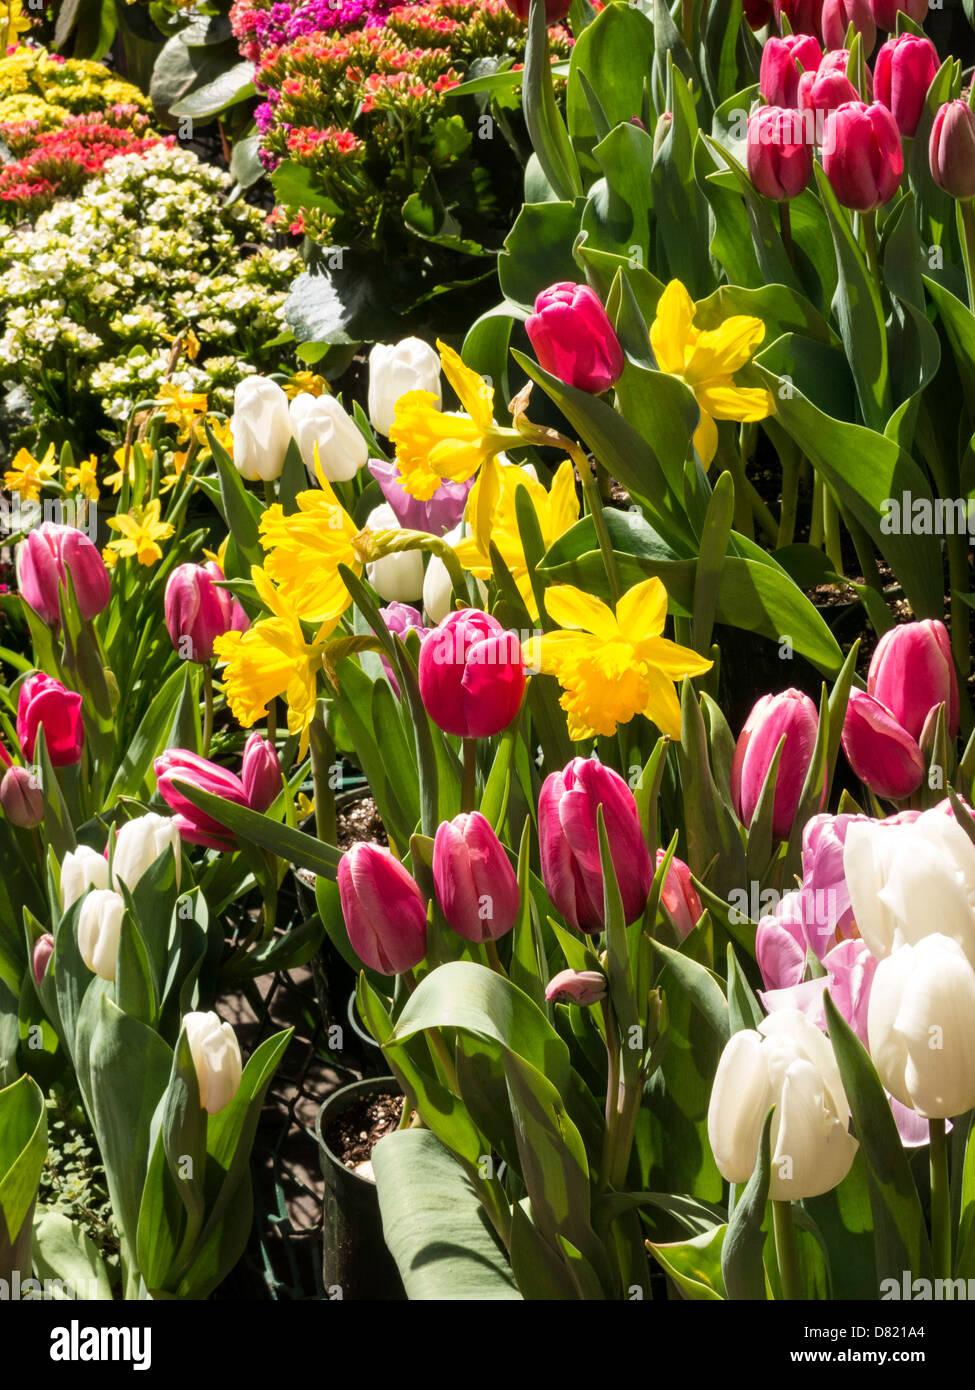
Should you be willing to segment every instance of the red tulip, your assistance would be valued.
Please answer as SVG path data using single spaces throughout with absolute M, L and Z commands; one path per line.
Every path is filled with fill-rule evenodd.
M 929 39 L 909 33 L 886 40 L 878 52 L 874 69 L 874 87 L 876 99 L 891 111 L 901 134 L 912 137 L 917 129 L 928 90 L 940 66 L 937 51 Z
M 177 783 L 185 783 L 237 805 L 248 806 L 248 799 L 243 784 L 234 774 L 189 750 L 169 749 L 154 760 L 158 793 L 175 814 L 173 819 L 181 838 L 186 842 L 218 849 L 232 849 L 236 842 L 233 832 L 213 817 L 200 810 L 187 798 Z
M 421 647 L 418 668 L 420 695 L 431 718 L 447 733 L 469 738 L 490 737 L 508 726 L 518 712 L 526 684 L 524 661 L 516 634 L 506 631 L 494 617 L 473 608 L 452 612 L 425 637 Z
M 773 0 L 775 18 L 780 30 L 782 14 L 786 16 L 793 34 L 806 34 L 818 36 L 821 32 L 824 0 Z
M 359 842 L 344 854 L 338 868 L 338 883 L 343 914 L 351 945 L 359 958 L 369 967 L 384 975 L 402 974 L 417 965 L 426 956 L 427 904 L 414 880 L 402 864 L 386 849 L 376 844 Z
M 215 583 L 224 579 L 224 573 L 214 561 L 201 566 L 187 563 L 175 568 L 167 581 L 164 600 L 165 621 L 173 646 L 183 658 L 202 664 L 212 659 L 214 639 L 228 631 L 245 631 L 249 626 L 249 620 L 241 605 L 231 592 Z
M 38 673 L 28 677 L 20 687 L 16 725 L 18 739 L 27 759 L 33 760 L 38 728 L 43 727 L 48 754 L 53 767 L 73 765 L 80 761 L 84 738 L 84 729 L 81 712 L 82 696 L 69 690 L 59 681 L 51 677 Z
M 264 812 L 273 803 L 282 788 L 282 770 L 276 750 L 270 742 L 255 731 L 247 739 L 243 753 L 241 779 L 248 805 L 253 811 Z
M 661 893 L 661 901 L 677 927 L 682 937 L 686 937 L 701 918 L 703 911 L 701 900 L 693 884 L 688 865 L 674 856 L 667 873 Z M 656 857 L 657 869 L 666 857 L 666 850 L 658 849 Z
M 829 49 L 842 49 L 845 45 L 847 32 L 851 21 L 861 38 L 864 57 L 869 57 L 875 46 L 877 33 L 876 24 L 869 0 L 824 0 L 822 12 L 822 36 L 825 47 Z
M 571 0 L 545 0 L 545 10 L 546 24 L 550 26 L 558 23 L 566 17 L 570 8 Z M 522 22 L 527 22 L 529 15 L 530 4 L 528 0 L 504 0 L 507 6 Z
M 919 789 L 924 773 L 924 760 L 917 743 L 886 706 L 872 696 L 854 688 L 850 694 L 841 739 L 843 750 L 854 773 L 878 796 L 894 800 L 904 799 Z
M 436 831 L 432 868 L 437 897 L 447 922 L 460 936 L 475 942 L 498 939 L 512 929 L 518 916 L 520 893 L 515 873 L 496 833 L 485 817 L 478 812 L 457 815 L 452 822 L 442 822 Z
M 929 0 L 868 0 L 877 27 L 892 33 L 896 30 L 896 19 L 898 12 L 903 12 L 917 24 L 922 24 L 928 13 Z
M 779 201 L 793 199 L 806 188 L 812 175 L 813 160 L 812 145 L 803 138 L 802 122 L 798 112 L 773 106 L 762 106 L 749 118 L 747 130 L 747 164 L 749 176 L 757 190 L 766 197 Z
M 524 325 L 540 364 L 544 369 L 567 384 L 594 394 L 599 394 L 609 389 L 620 377 L 624 368 L 623 351 L 598 295 L 587 286 L 570 282 L 559 282 L 542 291 L 535 300 L 534 311 Z
M 941 105 L 935 117 L 929 143 L 929 160 L 932 177 L 935 183 L 953 198 L 967 200 L 975 196 L 975 114 L 966 100 L 957 99 Z
M 576 757 L 561 772 L 551 773 L 542 786 L 538 806 L 539 845 L 543 881 L 554 904 L 574 929 L 595 934 L 605 927 L 604 890 L 597 830 L 597 807 L 602 806 L 609 846 L 627 923 L 636 919 L 645 908 L 653 877 L 651 859 L 643 836 L 634 797 L 625 781 L 614 771 L 593 759 Z
M 946 730 L 950 740 L 956 737 L 959 725 L 959 698 L 957 680 L 947 631 L 941 620 L 929 620 L 897 625 L 882 636 L 873 654 L 868 671 L 867 692 L 887 708 L 912 738 L 919 741 L 929 713 L 942 703 L 946 706 Z
M 86 534 L 74 527 L 46 522 L 30 532 L 17 551 L 16 564 L 17 580 L 21 596 L 48 626 L 57 629 L 60 625 L 59 586 L 65 587 L 70 573 L 80 615 L 84 621 L 89 621 L 104 609 L 110 599 L 110 576 L 99 551 Z
M 797 96 L 800 71 L 813 72 L 818 69 L 823 56 L 817 39 L 808 34 L 794 34 L 783 38 L 769 37 L 763 48 L 760 69 L 760 90 L 766 101 L 772 106 L 793 109 L 797 107 Z
M 904 166 L 900 136 L 895 120 L 887 107 L 878 102 L 869 105 L 851 101 L 830 112 L 826 119 L 823 142 L 823 168 L 838 200 L 844 206 L 862 212 L 872 211 L 890 200 L 898 189 Z
M 790 833 L 812 757 L 818 730 L 818 712 L 812 700 L 802 692 L 791 688 L 779 694 L 762 696 L 750 712 L 737 742 L 731 771 L 731 791 L 736 812 L 746 826 L 750 824 L 758 803 L 779 742 L 785 736 L 785 742 L 778 765 L 772 819 L 772 833 L 778 840 L 786 839 Z

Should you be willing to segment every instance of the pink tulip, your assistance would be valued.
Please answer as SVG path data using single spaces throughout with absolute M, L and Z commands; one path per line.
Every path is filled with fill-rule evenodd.
M 809 820 L 803 830 L 802 847 L 803 879 L 801 893 L 804 927 L 808 943 L 819 960 L 823 960 L 828 950 L 841 939 L 849 936 L 853 929 L 853 913 L 844 871 L 843 856 L 846 834 L 850 824 L 865 817 L 848 814 L 837 815 L 819 814 Z
M 18 587 L 24 600 L 48 626 L 58 630 L 60 623 L 59 586 L 67 588 L 67 575 L 70 574 L 81 618 L 88 622 L 104 609 L 110 598 L 110 576 L 98 549 L 83 532 L 74 527 L 46 522 L 30 532 L 17 550 L 16 567 Z
M 874 86 L 876 99 L 890 110 L 902 135 L 913 136 L 917 129 L 928 90 L 940 66 L 937 51 L 929 39 L 909 33 L 886 40 L 878 52 L 874 68 Z
M 542 786 L 538 806 L 539 847 L 543 881 L 554 904 L 574 929 L 595 935 L 605 927 L 604 892 L 597 829 L 597 807 L 602 806 L 611 857 L 619 886 L 626 923 L 634 921 L 645 909 L 653 877 L 651 859 L 643 837 L 634 796 L 624 780 L 614 771 L 593 759 L 576 757 L 561 772 L 551 773 Z
M 853 23 L 855 30 L 861 37 L 864 57 L 868 59 L 875 46 L 877 34 L 876 24 L 869 0 L 824 0 L 821 23 L 824 46 L 828 49 L 844 48 L 849 24 Z
M 167 581 L 164 600 L 165 621 L 173 646 L 183 658 L 202 664 L 212 659 L 214 639 L 228 631 L 246 631 L 251 624 L 239 601 L 227 590 L 213 581 L 223 581 L 225 575 L 215 562 L 209 561 L 204 565 L 184 564 L 175 568 Z
M 44 799 L 36 780 L 26 767 L 12 766 L 7 769 L 0 783 L 0 805 L 8 821 L 21 828 L 31 828 L 40 824 L 44 817 Z
M 42 984 L 50 960 L 54 951 L 54 937 L 49 933 L 44 933 L 35 943 L 32 955 L 32 966 L 35 979 L 38 985 Z
M 550 980 L 546 988 L 545 998 L 549 1002 L 572 1003 L 582 1007 L 589 1006 L 606 998 L 607 994 L 607 978 L 599 971 L 578 971 L 567 969 L 560 972 Z
M 824 0 L 773 0 L 774 16 L 781 30 L 781 19 L 783 14 L 787 17 L 793 34 L 806 34 L 818 36 L 821 32 Z
M 246 803 L 253 811 L 264 812 L 271 806 L 282 788 L 282 770 L 276 750 L 270 742 L 255 731 L 248 737 L 243 751 L 241 779 L 246 798 Z
M 158 793 L 175 814 L 173 819 L 183 841 L 218 849 L 232 849 L 236 842 L 233 832 L 216 819 L 197 808 L 186 796 L 178 783 L 185 783 L 239 806 L 248 806 L 248 797 L 241 780 L 229 771 L 189 750 L 170 748 L 153 761 Z
M 12 760 L 6 748 L 0 740 L 0 762 L 6 767 L 10 767 L 12 764 Z
M 781 38 L 771 36 L 763 47 L 760 68 L 760 93 L 771 106 L 796 109 L 800 71 L 816 72 L 823 57 L 818 41 L 810 35 L 798 33 Z
M 536 296 L 533 314 L 526 321 L 525 328 L 540 364 L 544 369 L 570 386 L 596 395 L 608 390 L 620 377 L 624 368 L 623 352 L 604 308 L 596 293 L 587 286 L 569 282 L 559 282 L 548 287 Z
M 804 73 L 800 79 L 798 90 L 799 111 L 812 113 L 812 122 L 817 141 L 821 145 L 825 127 L 825 119 L 829 112 L 848 102 L 858 100 L 858 93 L 850 80 L 838 70 L 829 69 L 816 73 Z
M 886 106 L 877 101 L 871 104 L 851 100 L 827 115 L 823 141 L 823 168 L 838 200 L 843 206 L 862 212 L 872 211 L 890 200 L 897 191 L 904 168 L 904 160 L 898 128 L 893 116 Z
M 747 128 L 747 166 L 749 175 L 756 189 L 766 197 L 779 201 L 789 200 L 799 195 L 807 186 L 812 176 L 813 161 L 812 144 L 805 139 L 801 119 L 796 111 L 773 106 L 762 106 L 749 118 Z
M 738 739 L 732 764 L 731 787 L 734 806 L 743 823 L 749 826 L 756 809 L 777 747 L 784 735 L 786 740 L 778 766 L 772 821 L 772 834 L 779 840 L 788 838 L 799 803 L 805 778 L 811 761 L 818 729 L 818 712 L 812 700 L 802 692 L 791 688 L 779 694 L 762 696 L 751 711 Z
M 867 1013 L 871 986 L 878 962 L 860 937 L 839 943 L 826 956 L 823 963 L 827 971 L 826 975 L 786 987 L 760 992 L 759 996 L 768 1013 L 784 1008 L 799 1008 L 813 1025 L 826 1031 L 825 994 L 827 987 L 838 1010 L 866 1047 L 867 1043 Z
M 924 761 L 917 743 L 885 705 L 867 693 L 854 689 L 850 693 L 841 739 L 843 750 L 854 773 L 879 797 L 900 801 L 917 791 L 924 776 Z
M 953 740 L 957 735 L 959 724 L 959 697 L 957 680 L 947 631 L 941 620 L 929 620 L 900 624 L 886 632 L 880 640 L 870 662 L 867 683 L 867 692 L 887 707 L 902 726 L 915 740 L 919 740 L 929 713 L 944 703 L 947 736 Z
M 38 673 L 26 678 L 19 691 L 16 727 L 18 739 L 27 759 L 33 760 L 38 728 L 43 727 L 48 754 L 53 767 L 74 765 L 80 761 L 84 738 L 84 728 L 81 711 L 82 695 L 68 689 L 59 681 L 49 676 Z
M 337 876 L 343 915 L 353 950 L 365 965 L 384 975 L 402 974 L 419 964 L 426 954 L 427 922 L 427 904 L 413 878 L 389 850 L 376 844 L 360 842 L 353 845 L 341 858 Z
M 903 12 L 917 24 L 922 24 L 928 13 L 929 0 L 868 0 L 877 27 L 891 33 L 896 30 L 896 20 L 898 12 Z
M 936 114 L 929 142 L 929 160 L 932 177 L 935 183 L 953 198 L 967 200 L 975 196 L 975 113 L 966 101 L 959 98 L 942 105 Z
M 837 73 L 844 77 L 848 76 L 850 57 L 850 50 L 843 48 L 826 51 L 819 67 L 817 75 L 823 77 L 831 73 Z M 872 100 L 873 84 L 872 74 L 869 67 L 864 66 L 863 72 L 868 101 Z
M 494 617 L 473 608 L 452 612 L 426 636 L 421 647 L 418 668 L 420 695 L 431 718 L 447 733 L 469 738 L 490 737 L 507 727 L 518 713 L 526 684 L 524 661 L 516 634 L 506 631 Z
M 677 927 L 682 938 L 687 936 L 701 918 L 703 911 L 702 903 L 693 883 L 688 865 L 675 856 L 672 860 L 664 881 L 661 893 L 661 901 Z M 657 849 L 656 865 L 657 869 L 666 857 L 665 849 Z
M 457 815 L 453 821 L 440 823 L 435 836 L 432 868 L 436 894 L 445 918 L 453 930 L 466 939 L 475 942 L 498 939 L 512 929 L 519 913 L 520 893 L 516 876 L 502 845 L 490 823 L 478 812 Z
M 772 913 L 760 918 L 756 930 L 756 957 L 767 990 L 778 990 L 798 985 L 805 972 L 807 948 L 803 919 L 801 893 L 793 890 L 782 897 Z
M 422 615 L 414 606 L 396 601 L 378 609 L 388 630 L 392 634 L 404 637 L 409 630 L 416 630 L 421 643 L 429 631 L 423 623 Z M 400 693 L 399 686 L 391 664 L 386 656 L 382 656 L 381 660 L 384 672 L 398 698 Z

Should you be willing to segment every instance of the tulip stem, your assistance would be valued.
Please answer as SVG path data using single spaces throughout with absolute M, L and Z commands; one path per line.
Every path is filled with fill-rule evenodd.
M 775 1245 L 783 1296 L 787 1301 L 802 1301 L 803 1295 L 791 1202 L 787 1200 L 772 1200 Z
M 936 1278 L 951 1278 L 951 1240 L 950 1197 L 945 1122 L 943 1118 L 931 1118 L 929 1123 L 932 1243 Z
M 835 499 L 827 484 L 823 480 L 823 517 L 825 537 L 824 541 L 826 553 L 838 577 L 844 577 L 840 531 L 840 520 L 838 507 Z
M 876 225 L 876 210 L 869 212 L 865 212 L 860 215 L 860 221 L 864 252 L 871 275 L 880 291 L 882 283 L 878 252 Z
M 335 754 L 334 744 L 320 716 L 316 715 L 309 726 L 309 746 L 313 784 L 314 807 L 316 834 L 322 842 L 333 845 L 336 838 L 336 814 L 334 792 L 330 785 L 330 770 Z
M 620 1070 L 619 1050 L 614 1021 L 608 998 L 604 998 L 600 1003 L 606 1037 L 607 1059 L 607 1090 L 605 1108 L 605 1124 L 601 1168 L 602 1186 L 610 1185 L 619 1115 L 618 1111 Z
M 475 810 L 476 788 L 477 739 L 472 738 L 463 738 L 462 745 L 461 811 L 469 813 Z
M 205 661 L 203 666 L 204 721 L 203 726 L 203 757 L 208 759 L 212 739 L 214 716 L 214 707 L 212 677 L 212 666 L 210 661 Z
M 486 953 L 490 968 L 502 977 L 506 979 L 507 975 L 500 960 L 496 942 L 489 937 L 485 942 Z
M 794 248 L 791 227 L 791 215 L 789 201 L 783 201 L 778 204 L 781 238 L 790 264 L 795 270 L 794 257 Z
M 972 200 L 960 200 L 957 205 L 961 247 L 963 255 L 970 311 L 975 312 L 975 218 Z

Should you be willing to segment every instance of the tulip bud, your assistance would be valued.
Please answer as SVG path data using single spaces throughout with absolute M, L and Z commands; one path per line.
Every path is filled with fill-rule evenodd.
M 38 987 L 42 984 L 49 963 L 54 951 L 54 937 L 49 933 L 44 933 L 35 943 L 32 955 L 32 968 Z
M 114 981 L 116 977 L 118 950 L 125 905 L 121 896 L 110 889 L 94 889 L 86 897 L 78 914 L 77 931 L 79 951 L 86 966 L 94 973 L 105 980 Z
M 447 922 L 456 933 L 473 942 L 496 940 L 513 928 L 520 908 L 520 893 L 516 876 L 502 845 L 490 823 L 478 812 L 457 815 L 453 821 L 440 823 L 435 836 L 432 869 L 437 898 Z
M 900 801 L 917 791 L 924 776 L 924 761 L 918 744 L 901 725 L 889 709 L 879 701 L 854 688 L 850 693 L 841 739 L 843 750 L 852 770 L 877 796 Z
M 535 299 L 534 312 L 526 321 L 525 328 L 541 367 L 567 384 L 583 391 L 599 395 L 612 387 L 622 374 L 624 367 L 623 351 L 601 302 L 590 287 L 570 282 L 558 282 L 543 290 Z
M 524 661 L 516 634 L 507 632 L 495 618 L 476 609 L 464 609 L 450 614 L 422 641 L 418 669 L 420 693 L 428 713 L 444 732 L 469 738 L 490 737 L 508 726 L 519 711 L 526 684 Z
M 785 736 L 785 744 L 778 764 L 771 830 L 776 839 L 783 840 L 789 836 L 812 757 L 818 730 L 818 712 L 812 700 L 800 691 L 791 688 L 779 694 L 762 696 L 750 712 L 737 742 L 731 771 L 731 790 L 735 810 L 744 824 L 749 826 L 755 812 L 779 742 Z
M 773 0 L 774 17 L 781 31 L 781 20 L 783 13 L 787 18 L 793 34 L 803 34 L 819 36 L 822 26 L 822 15 L 824 0 Z
M 154 813 L 146 813 L 127 822 L 118 830 L 112 862 L 112 873 L 115 886 L 124 883 L 132 892 L 142 876 L 165 850 L 171 849 L 175 857 L 175 872 L 177 886 L 180 878 L 180 833 L 174 819 Z
M 546 24 L 550 26 L 558 23 L 565 18 L 569 11 L 571 0 L 545 0 L 545 10 Z M 505 0 L 508 9 L 522 21 L 527 22 L 529 16 L 530 0 Z
M 84 741 L 84 728 L 81 711 L 82 695 L 68 689 L 55 678 L 38 673 L 28 677 L 19 688 L 16 728 L 18 739 L 27 759 L 33 760 L 38 728 L 43 727 L 48 755 L 53 767 L 71 766 L 79 762 Z
M 349 481 L 368 460 L 368 447 L 366 441 L 353 420 L 335 397 L 325 393 L 317 397 L 307 393 L 299 393 L 289 403 L 292 429 L 307 471 L 313 483 L 317 482 L 315 467 L 315 447 L 324 475 L 329 481 Z
M 427 391 L 433 395 L 438 409 L 442 403 L 440 379 L 440 359 L 435 350 L 419 338 L 409 337 L 394 345 L 376 344 L 370 351 L 369 362 L 368 414 L 375 431 L 387 437 L 394 423 L 396 402 L 402 395 L 415 390 Z
M 835 69 L 821 70 L 817 73 L 803 73 L 798 86 L 798 101 L 800 110 L 803 114 L 812 113 L 814 131 L 816 142 L 821 144 L 825 128 L 825 118 L 829 112 L 848 102 L 859 100 L 858 92 L 844 72 Z
M 932 177 L 935 183 L 953 198 L 967 200 L 975 196 L 975 113 L 966 101 L 959 98 L 942 105 L 936 114 L 929 142 L 929 160 Z
M 791 200 L 805 189 L 812 175 L 813 162 L 812 143 L 804 138 L 800 112 L 771 106 L 762 106 L 749 118 L 747 129 L 747 166 L 749 175 L 756 189 L 766 197 L 779 201 Z
M 182 1026 L 186 1034 L 199 1086 L 201 1107 L 211 1115 L 218 1113 L 232 1101 L 239 1089 L 242 1073 L 242 1060 L 239 1046 L 234 1030 L 230 1024 L 221 1020 L 215 1012 L 190 1012 L 182 1017 Z
M 869 0 L 869 5 L 877 27 L 891 33 L 895 32 L 897 24 L 897 13 L 902 12 L 917 24 L 922 24 L 927 16 L 930 0 Z
M 280 476 L 287 450 L 293 436 L 288 399 L 281 387 L 267 378 L 255 375 L 246 377 L 237 384 L 234 395 L 234 411 L 229 422 L 233 439 L 233 462 L 243 479 L 271 481 Z
M 154 760 L 154 769 L 157 779 L 157 790 L 162 799 L 174 812 L 173 822 L 182 841 L 218 849 L 232 849 L 236 842 L 232 831 L 209 815 L 200 810 L 186 797 L 179 784 L 185 783 L 239 806 L 248 806 L 248 798 L 241 780 L 230 772 L 189 750 L 169 749 Z
M 66 910 L 91 887 L 105 890 L 108 886 L 108 865 L 105 857 L 86 845 L 79 845 L 77 849 L 66 853 L 61 863 L 60 876 L 60 894 L 62 909 Z
M 796 1009 L 781 1009 L 764 1019 L 757 1030 L 743 1029 L 733 1034 L 719 1059 L 708 1111 L 708 1136 L 718 1169 L 729 1182 L 744 1183 L 750 1178 L 756 1164 L 764 1121 L 770 1107 L 775 1106 L 770 1133 L 771 1171 L 769 1195 L 772 1200 L 797 1200 L 820 1195 L 839 1185 L 849 1171 L 859 1146 L 848 1130 L 850 1113 L 832 1047 L 827 1037 Z
M 282 770 L 276 750 L 271 742 L 255 731 L 249 735 L 244 747 L 242 762 L 241 780 L 246 798 L 246 804 L 253 810 L 263 813 L 272 805 L 282 788 Z
M 851 54 L 850 50 L 843 48 L 827 51 L 824 55 L 818 69 L 817 75 L 822 77 L 833 72 L 848 78 Z M 864 66 L 863 73 L 868 101 L 872 100 L 873 84 L 872 74 L 869 67 Z
M 660 114 L 654 129 L 653 142 L 653 158 L 655 162 L 658 157 L 663 145 L 673 126 L 673 113 L 666 110 Z
M 826 118 L 823 141 L 823 168 L 838 200 L 844 206 L 862 212 L 872 211 L 890 200 L 898 189 L 904 166 L 903 152 L 896 122 L 887 107 L 879 102 L 869 104 L 851 101 L 830 112 Z
M 940 66 L 937 51 L 929 39 L 909 33 L 887 40 L 880 48 L 874 65 L 874 89 L 876 99 L 891 111 L 902 135 L 913 136 L 916 132 L 928 90 Z
M 869 0 L 824 0 L 821 20 L 823 41 L 826 49 L 842 49 L 845 45 L 848 28 L 851 22 L 861 38 L 864 57 L 869 57 L 875 46 L 877 34 L 876 24 Z
M 593 759 L 577 757 L 545 780 L 539 796 L 538 813 L 540 859 L 543 879 L 552 902 L 576 930 L 595 935 L 605 928 L 604 891 L 597 827 L 597 808 L 602 807 L 612 862 L 619 886 L 626 923 L 634 921 L 645 909 L 653 877 L 651 861 L 640 824 L 635 799 L 625 781 L 614 771 Z
M 607 978 L 599 971 L 578 971 L 567 969 L 560 972 L 549 981 L 545 993 L 546 1001 L 554 1003 L 572 1003 L 582 1007 L 592 1005 L 601 1001 L 607 997 Z
M 219 566 L 211 561 L 202 566 L 188 563 L 177 566 L 171 573 L 166 585 L 164 601 L 165 622 L 174 647 L 181 657 L 201 664 L 211 660 L 214 654 L 214 639 L 228 631 L 246 631 L 250 624 L 247 616 L 239 602 L 228 589 L 218 586 L 225 576 Z
M 40 824 L 44 817 L 44 800 L 35 776 L 25 767 L 15 766 L 7 769 L 0 784 L 0 804 L 7 819 L 13 824 L 21 828 L 31 828 Z
M 663 883 L 660 899 L 679 931 L 682 938 L 687 936 L 703 915 L 702 903 L 693 883 L 688 865 L 675 856 L 672 860 Z M 657 849 L 656 865 L 657 869 L 666 857 L 665 849 Z
M 823 55 L 817 40 L 812 35 L 795 33 L 784 38 L 770 37 L 763 47 L 760 68 L 760 91 L 770 106 L 792 109 L 798 108 L 797 96 L 800 71 L 815 72 L 818 68 Z
M 870 662 L 867 683 L 868 694 L 880 701 L 915 740 L 920 739 L 925 722 L 932 710 L 944 703 L 947 735 L 952 741 L 957 735 L 959 723 L 959 700 L 957 680 L 947 631 L 941 620 L 927 620 L 897 625 L 881 637 Z
M 389 554 L 367 565 L 367 577 L 378 595 L 386 602 L 401 601 L 418 598 L 423 588 L 423 555 L 419 549 L 410 549 Z M 391 506 L 387 503 L 382 503 L 370 512 L 365 523 L 366 529 L 376 532 L 401 530 L 400 524 Z
M 16 559 L 17 582 L 22 598 L 53 629 L 60 628 L 59 585 L 67 589 L 67 575 L 70 574 L 80 616 L 85 621 L 91 620 L 107 606 L 110 596 L 110 578 L 100 552 L 85 533 L 75 527 L 45 522 L 29 533 L 17 550 Z
M 390 851 L 376 844 L 360 842 L 353 845 L 340 859 L 337 876 L 342 910 L 352 949 L 365 965 L 384 975 L 402 974 L 417 965 L 426 955 L 427 923 L 427 904 L 414 879 Z
M 895 1098 L 929 1119 L 963 1115 L 975 1105 L 975 1039 L 972 1034 L 975 1017 L 975 970 L 956 940 L 935 932 L 910 945 L 902 945 L 877 965 L 870 996 L 867 1027 L 870 1053 L 883 1084 Z

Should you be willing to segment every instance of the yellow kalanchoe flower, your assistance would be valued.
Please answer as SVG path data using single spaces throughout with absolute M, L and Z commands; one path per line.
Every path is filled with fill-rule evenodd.
M 683 284 L 673 279 L 665 288 L 658 302 L 656 317 L 650 329 L 650 340 L 658 366 L 662 371 L 681 377 L 694 393 L 702 416 L 692 440 L 704 467 L 708 468 L 716 453 L 718 440 L 716 419 L 748 422 L 761 420 L 774 413 L 774 399 L 765 388 L 742 388 L 734 383 L 733 374 L 748 363 L 755 349 L 764 338 L 765 326 L 761 319 L 742 315 L 731 316 L 714 330 L 701 330 L 694 327 L 696 306 Z
M 140 564 L 150 566 L 162 558 L 162 551 L 158 542 L 169 538 L 173 533 L 173 525 L 160 521 L 160 502 L 157 497 L 145 507 L 135 506 L 130 513 L 108 519 L 109 528 L 121 533 L 121 539 L 110 542 L 109 547 L 122 557 L 135 556 Z
M 476 372 L 467 366 L 453 349 L 438 341 L 442 369 L 467 414 L 440 411 L 433 393 L 423 390 L 408 391 L 396 401 L 394 423 L 389 436 L 396 447 L 396 458 L 404 491 L 420 500 L 429 500 L 445 479 L 462 482 L 473 476 L 479 468 L 509 446 L 523 442 L 516 431 L 499 427 L 493 419 L 494 389 Z
M 27 449 L 21 448 L 11 461 L 11 468 L 4 472 L 4 486 L 7 491 L 19 494 L 21 501 L 38 501 L 42 488 L 53 481 L 58 471 L 53 442 L 48 447 L 42 459 L 38 460 L 31 455 Z
M 707 671 L 713 663 L 695 652 L 662 637 L 667 610 L 667 593 L 659 578 L 653 577 L 634 586 L 619 599 L 615 613 L 602 601 L 568 584 L 548 587 L 544 598 L 550 617 L 564 629 L 533 638 L 523 646 L 526 665 L 540 673 L 555 675 L 564 692 L 560 702 L 568 717 L 568 733 L 573 741 L 614 734 L 617 726 L 642 713 L 663 732 L 677 739 L 680 735 L 681 713 L 674 682 Z

